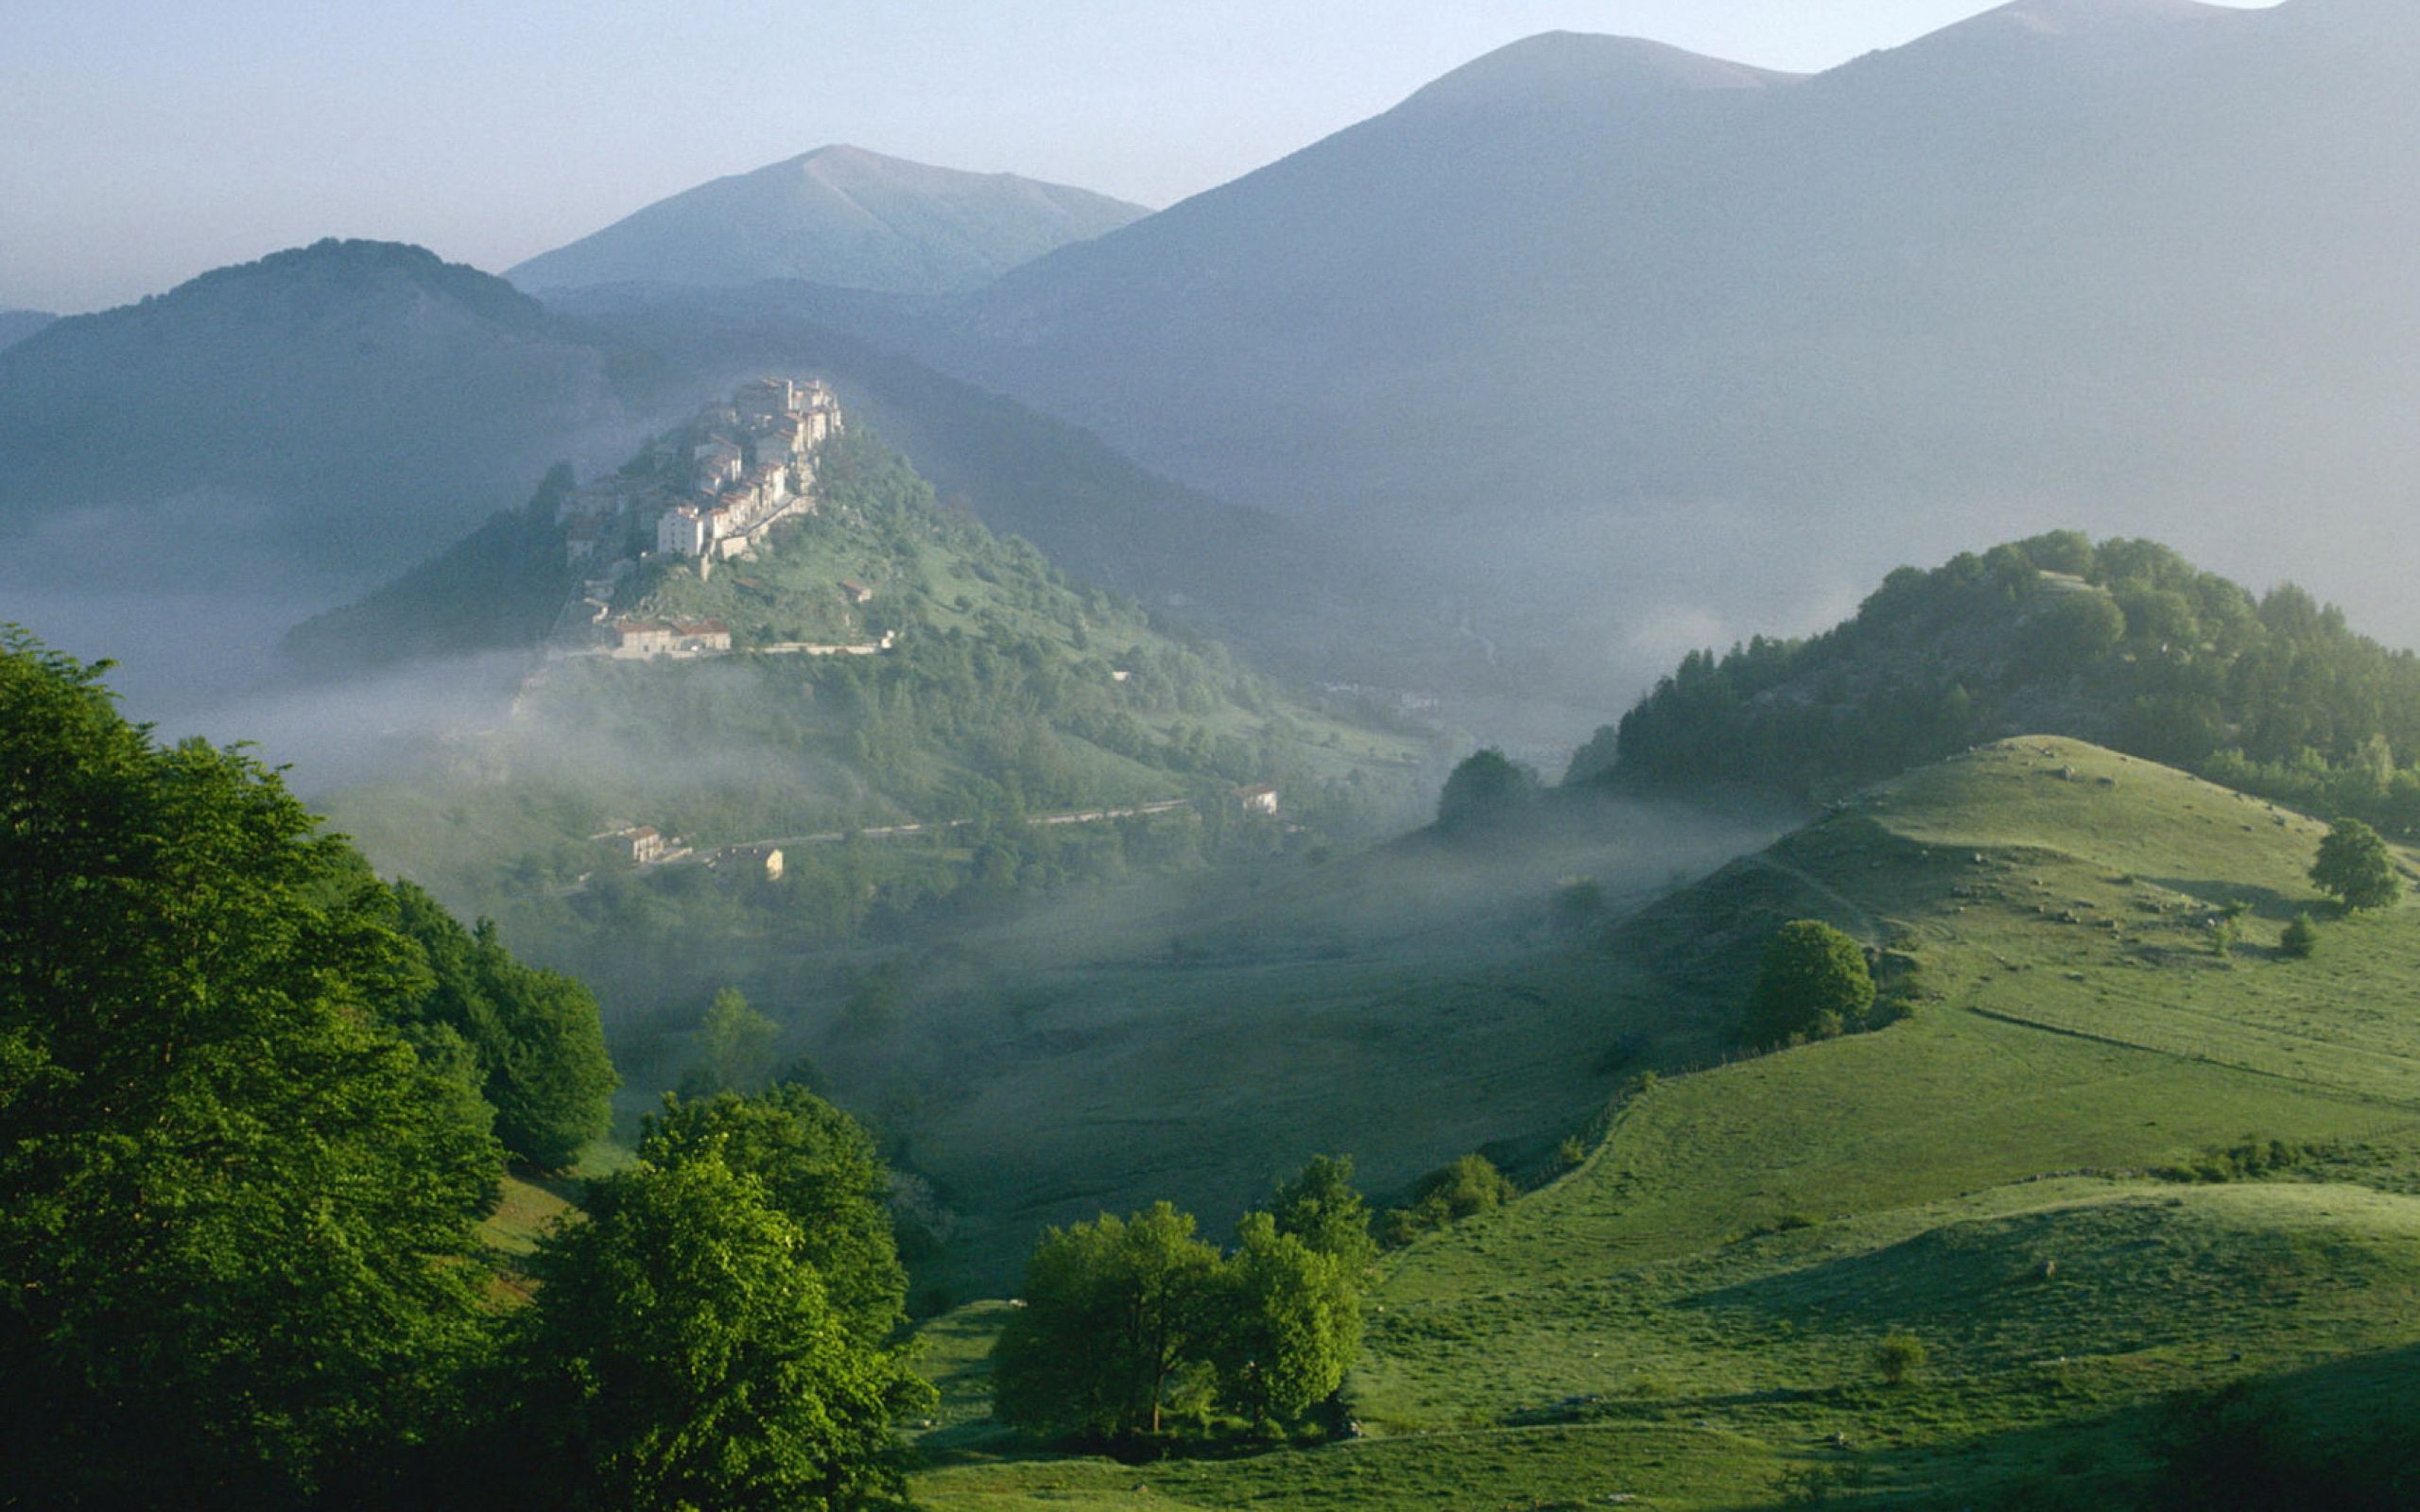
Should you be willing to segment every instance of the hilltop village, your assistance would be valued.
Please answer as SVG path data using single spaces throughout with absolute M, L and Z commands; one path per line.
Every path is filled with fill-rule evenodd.
M 702 577 L 720 560 L 748 556 L 774 524 L 817 511 L 815 448 L 845 429 L 838 401 L 823 382 L 765 377 L 740 387 L 728 402 L 708 405 L 687 425 L 654 440 L 630 467 L 569 492 L 556 508 L 568 565 L 586 571 L 556 640 L 562 654 L 599 654 L 627 659 L 709 656 L 732 650 L 731 629 L 718 620 L 671 622 L 614 617 L 611 606 L 615 588 L 648 557 L 692 559 Z M 796 647 L 860 654 L 885 647 Z M 858 602 L 869 591 L 846 584 Z

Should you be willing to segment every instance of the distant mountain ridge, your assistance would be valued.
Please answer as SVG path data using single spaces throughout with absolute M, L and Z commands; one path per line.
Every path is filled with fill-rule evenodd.
M 600 434 L 615 447 L 643 421 L 667 374 L 654 359 L 554 313 L 494 277 L 401 244 L 331 240 L 210 272 L 133 305 L 62 320 L 0 353 L 0 529 L 24 531 L 99 507 L 133 510 L 149 541 L 188 570 L 233 544 L 338 572 L 389 572 L 421 557 L 501 506 L 518 501 L 573 437 Z M 167 507 L 187 496 L 224 500 L 196 511 Z
M 2239 576 L 2284 570 L 2363 609 L 2389 635 L 2420 635 L 2420 611 L 2397 581 L 2420 534 L 2384 460 L 2420 448 L 2420 377 L 2403 358 L 2420 306 L 2401 251 L 2420 236 L 2420 8 L 2313 0 L 2256 11 L 2169 0 L 2020 0 L 1905 46 L 1799 79 L 1620 39 L 1547 35 L 1473 61 L 1380 115 L 1139 223 L 1033 262 L 929 318 L 890 330 L 932 365 L 1090 428 L 1147 466 L 1227 499 L 1323 523 L 1521 593 L 1471 593 L 1496 638 L 1625 681 L 1666 654 L 1670 625 L 1808 624 L 1905 554 L 2083 519 L 2098 532 L 2155 534 Z M 2265 524 L 2288 500 L 2326 525 L 2278 540 Z M 2328 542 L 2377 526 L 2394 544 L 2355 563 Z
M 541 290 L 635 282 L 696 285 L 742 285 L 769 279 L 794 279 L 848 288 L 929 296 L 974 288 L 1037 256 L 1119 228 L 1150 213 L 1145 208 L 1080 189 L 1004 174 L 974 174 L 918 163 L 835 145 L 747 173 L 722 178 L 652 204 L 588 236 L 520 264 L 505 275 L 521 287 Z
M 59 318 L 46 312 L 12 309 L 0 311 L 0 351 L 12 346 L 54 323 Z

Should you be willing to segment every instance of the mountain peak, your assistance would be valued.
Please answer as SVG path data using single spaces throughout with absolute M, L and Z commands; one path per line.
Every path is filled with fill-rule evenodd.
M 832 144 L 751 171 L 716 180 L 656 202 L 591 235 L 523 263 L 507 275 L 528 288 L 556 289 L 630 282 L 724 287 L 782 279 L 900 294 L 934 294 L 970 288 L 1059 247 L 1098 236 L 1148 214 L 1143 208 L 1083 190 L 1007 174 L 964 172 L 890 157 L 850 144 Z
M 1694 93 L 1765 89 L 1795 82 L 1801 76 L 1764 70 L 1633 37 L 1552 30 L 1508 44 L 1454 70 L 1414 94 L 1409 103 L 1453 108 L 1599 108 L 1639 98 L 1662 98 Z

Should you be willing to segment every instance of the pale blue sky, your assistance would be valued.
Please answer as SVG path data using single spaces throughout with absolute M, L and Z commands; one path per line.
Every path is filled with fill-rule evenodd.
M 1555 27 L 1641 36 L 1770 67 L 1814 72 L 1990 9 L 1984 0 L 0 0 L 0 304 L 74 311 L 124 301 L 217 266 L 331 234 L 405 239 L 493 270 L 587 232 L 666 194 L 837 141 L 958 168 L 1015 171 L 1163 205 L 1236 176 L 1392 104 L 1437 75 L 1508 41 Z

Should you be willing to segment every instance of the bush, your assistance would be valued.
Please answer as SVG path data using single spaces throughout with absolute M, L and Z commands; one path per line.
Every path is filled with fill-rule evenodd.
M 1381 1227 L 1381 1237 L 1390 1247 L 1405 1246 L 1426 1233 L 1499 1207 L 1518 1195 L 1518 1188 L 1483 1156 L 1473 1153 L 1423 1177 L 1413 1188 L 1410 1204 L 1388 1213 Z
M 2319 936 L 2318 927 L 2308 913 L 2301 913 L 2285 928 L 2280 940 L 2280 952 L 2286 958 L 2297 960 L 2308 959 L 2315 954 Z
M 1875 1357 L 1876 1367 L 1886 1383 L 1894 1386 L 1904 1383 L 1927 1363 L 1928 1353 L 1923 1342 L 1910 1332 L 1895 1332 L 1884 1337 L 1877 1347 Z

